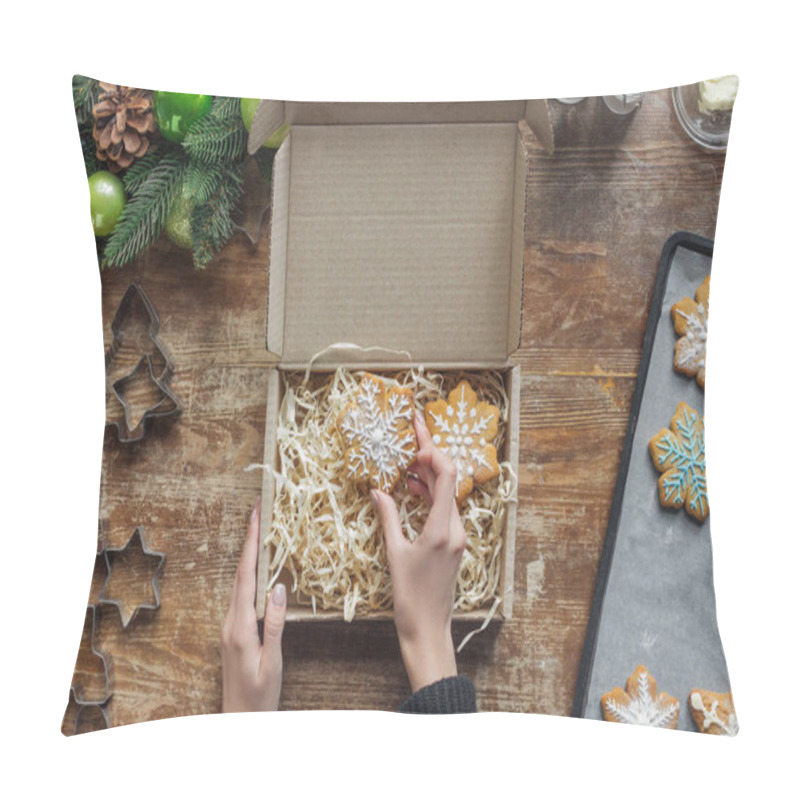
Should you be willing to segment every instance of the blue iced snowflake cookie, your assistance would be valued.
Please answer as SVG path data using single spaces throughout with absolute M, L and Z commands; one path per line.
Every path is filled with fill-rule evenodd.
M 704 425 L 703 418 L 685 402 L 680 402 L 671 420 L 671 431 L 663 428 L 649 440 L 649 450 L 655 466 L 662 473 L 658 482 L 660 503 L 664 506 L 677 509 L 683 507 L 697 522 L 704 522 L 709 512 L 706 477 Z

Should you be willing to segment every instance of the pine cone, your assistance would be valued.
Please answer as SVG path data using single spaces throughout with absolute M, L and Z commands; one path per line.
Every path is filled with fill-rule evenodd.
M 92 110 L 95 121 L 92 132 L 97 148 L 97 159 L 105 161 L 113 173 L 130 166 L 135 158 L 141 157 L 147 152 L 150 143 L 147 134 L 157 131 L 152 109 L 152 92 L 138 89 L 99 82 L 102 92 Z

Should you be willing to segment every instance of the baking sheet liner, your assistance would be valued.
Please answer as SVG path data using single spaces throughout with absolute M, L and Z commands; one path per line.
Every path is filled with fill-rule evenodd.
M 729 678 L 717 624 L 713 584 L 710 527 L 711 514 L 699 525 L 682 508 L 677 512 L 660 506 L 656 471 L 648 451 L 648 440 L 662 427 L 668 428 L 678 403 L 683 400 L 703 415 L 705 394 L 693 378 L 684 377 L 673 369 L 674 346 L 677 338 L 671 318 L 671 306 L 686 296 L 694 297 L 698 285 L 710 273 L 713 242 L 690 234 L 675 234 L 664 247 L 639 376 L 640 406 L 634 401 L 617 494 L 624 479 L 624 489 L 613 506 L 577 688 L 573 715 L 602 720 L 600 697 L 617 686 L 623 687 L 638 664 L 644 664 L 657 681 L 659 692 L 664 690 L 682 703 L 678 729 L 695 731 L 687 699 L 692 688 L 703 688 L 718 692 L 730 691 Z M 645 360 L 651 344 L 649 364 Z M 663 291 L 659 309 L 658 296 Z

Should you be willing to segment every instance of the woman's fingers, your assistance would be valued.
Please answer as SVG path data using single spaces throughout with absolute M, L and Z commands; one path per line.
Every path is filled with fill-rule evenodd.
M 397 507 L 392 497 L 384 492 L 373 488 L 370 493 L 382 525 L 390 566 L 394 555 L 406 540 L 403 535 Z
M 421 450 L 431 444 L 432 444 L 432 438 L 421 412 L 417 411 L 416 410 L 414 418 L 414 427 L 417 438 L 418 449 Z
M 409 466 L 410 469 L 416 472 L 419 479 L 427 485 L 429 494 L 432 494 L 435 477 L 431 469 L 429 460 L 424 457 L 420 462 L 420 456 L 428 451 L 433 445 L 430 435 L 421 413 L 416 411 L 414 421 L 414 427 L 417 439 L 418 448 L 418 452 L 414 460 Z
M 273 588 L 268 601 L 264 621 L 263 645 L 261 652 L 260 669 L 263 674 L 275 680 L 279 679 L 282 671 L 282 654 L 281 645 L 287 610 L 287 600 L 285 584 L 279 583 Z
M 455 464 L 439 450 L 433 446 L 425 451 L 425 460 L 429 460 L 430 467 L 434 475 L 432 491 L 432 505 L 426 525 L 426 530 L 430 536 L 430 541 L 434 544 L 443 544 L 448 541 L 451 518 L 454 505 L 455 491 L 457 472 Z M 424 454 L 420 454 L 421 461 Z
M 410 474 L 407 477 L 407 485 L 410 492 L 415 495 L 421 497 L 429 507 L 432 503 L 432 497 L 429 491 L 427 484 L 418 477 Z
M 233 608 L 236 615 L 242 619 L 255 618 L 256 573 L 260 527 L 260 497 L 252 510 L 250 517 L 247 536 L 242 552 L 237 570 L 234 588 Z

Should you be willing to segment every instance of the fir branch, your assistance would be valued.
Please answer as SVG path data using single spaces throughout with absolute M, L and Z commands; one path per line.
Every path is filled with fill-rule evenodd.
M 98 98 L 98 81 L 81 75 L 73 75 L 73 99 L 76 116 L 79 126 L 92 121 L 92 109 Z
M 209 201 L 219 187 L 224 173 L 224 167 L 219 164 L 208 164 L 194 160 L 190 160 L 188 165 L 183 184 L 183 195 L 197 204 L 203 204 Z
M 106 165 L 96 157 L 96 144 L 93 137 L 91 125 L 87 123 L 79 126 L 79 135 L 85 168 L 86 169 L 87 177 L 98 171 L 106 168 Z
M 240 115 L 221 118 L 210 114 L 196 122 L 190 127 L 183 141 L 183 147 L 191 158 L 210 164 L 216 163 L 229 164 L 244 157 L 246 151 L 247 133 Z
M 233 97 L 217 96 L 212 102 L 212 106 L 209 115 L 218 119 L 233 118 L 241 118 L 241 102 L 240 98 Z
M 230 238 L 234 230 L 233 216 L 244 189 L 243 162 L 225 169 L 217 190 L 207 203 L 199 206 L 194 211 L 191 224 L 193 244 L 193 260 L 196 269 L 204 269 Z
M 123 179 L 124 186 L 128 195 L 133 195 L 147 179 L 154 169 L 160 162 L 164 153 L 155 148 L 151 148 L 144 156 L 137 159 L 132 164 L 125 172 Z
M 186 158 L 178 151 L 169 151 L 164 153 L 157 165 L 153 167 L 127 203 L 113 232 L 107 242 L 102 266 L 121 266 L 132 261 L 157 238 L 163 229 L 171 206 L 186 169 Z

